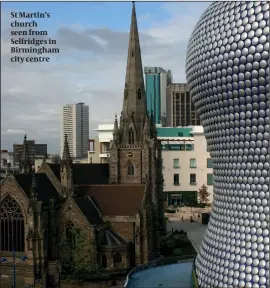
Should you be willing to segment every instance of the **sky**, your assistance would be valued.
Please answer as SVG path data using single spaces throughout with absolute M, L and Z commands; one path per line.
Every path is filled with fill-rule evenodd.
M 128 44 L 128 39 L 132 2 L 7 2 L 2 2 L 1 19 L 1 149 L 12 151 L 13 144 L 22 143 L 24 135 L 37 143 L 48 144 L 48 153 L 60 153 L 60 116 L 61 106 L 81 102 L 89 105 L 90 137 L 97 136 L 93 130 L 100 124 L 107 123 L 113 123 L 114 115 L 120 113 L 122 107 Z M 140 40 L 143 66 L 155 66 L 172 70 L 174 83 L 186 82 L 185 73 L 185 64 L 186 50 L 189 38 L 199 18 L 210 4 L 210 2 L 136 2 L 136 9 Z M 38 30 L 48 31 L 48 36 L 58 42 L 52 47 L 60 49 L 60 54 L 52 55 L 49 63 L 11 63 L 10 24 L 16 19 L 11 19 L 10 12 L 50 12 L 50 19 L 37 19 L 38 25 Z M 37 36 L 36 39 L 44 39 L 44 36 Z M 21 18 L 16 21 L 26 21 Z

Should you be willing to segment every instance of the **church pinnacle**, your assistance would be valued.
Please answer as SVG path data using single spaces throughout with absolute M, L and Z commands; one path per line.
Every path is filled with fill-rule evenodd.
M 127 62 L 126 73 L 125 85 L 123 105 L 122 116 L 128 126 L 132 117 L 133 124 L 135 129 L 139 133 L 140 128 L 141 116 L 147 114 L 146 100 L 145 96 L 144 79 L 142 64 L 139 37 L 136 15 L 135 6 L 133 1 L 130 31 L 129 38 L 129 42 Z M 126 127 L 123 129 L 127 131 L 128 127 Z M 138 139 L 140 137 L 135 137 Z
M 67 134 L 65 134 L 64 146 L 62 158 L 62 161 L 70 162 L 71 160 L 71 158 L 69 148 L 67 137 Z

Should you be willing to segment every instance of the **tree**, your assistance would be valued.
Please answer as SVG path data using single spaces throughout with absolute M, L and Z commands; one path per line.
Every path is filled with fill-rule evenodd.
M 73 228 L 72 235 L 62 237 L 58 244 L 58 253 L 59 259 L 61 266 L 61 274 L 65 276 L 76 275 L 78 279 L 82 279 L 86 276 L 90 274 L 98 274 L 99 270 L 98 265 L 96 261 L 96 252 L 95 245 L 94 241 L 89 241 L 86 236 L 84 232 L 80 229 Z
M 201 188 L 200 188 L 198 193 L 199 195 L 198 194 L 199 198 L 199 202 L 202 203 L 207 204 L 209 201 L 208 196 L 209 198 L 210 194 L 208 191 L 208 187 L 207 186 L 203 184 Z

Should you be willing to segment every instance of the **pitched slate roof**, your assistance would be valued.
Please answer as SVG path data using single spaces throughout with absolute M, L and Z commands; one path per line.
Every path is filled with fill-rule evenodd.
M 53 198 L 58 199 L 60 198 L 58 193 L 45 173 L 37 173 L 35 174 L 36 182 L 36 187 L 38 195 L 38 199 L 39 201 L 43 201 L 44 204 L 48 204 L 49 200 Z M 33 179 L 32 173 L 30 174 L 14 174 L 15 179 L 27 195 L 29 195 L 30 190 L 32 183 L 32 177 Z
M 77 205 L 85 216 L 91 225 L 99 225 L 103 223 L 101 216 L 100 218 L 100 213 L 94 203 L 89 196 L 85 196 L 87 197 L 75 198 L 74 200 Z
M 80 194 L 84 194 L 90 196 L 100 210 L 102 215 L 109 216 L 134 216 L 137 212 L 137 210 L 142 208 L 144 195 L 145 187 L 144 185 L 85 185 L 81 185 L 73 187 L 78 190 Z
M 109 182 L 109 165 L 105 163 L 90 163 L 80 164 L 74 163 L 73 165 L 72 163 L 73 180 L 73 184 L 76 185 L 93 185 L 108 184 Z M 48 163 L 49 166 L 55 175 L 58 179 L 60 182 L 60 164 L 56 164 Z
M 97 244 L 100 246 L 108 246 L 112 247 L 127 246 L 127 242 L 117 234 L 108 228 L 103 228 L 97 232 Z

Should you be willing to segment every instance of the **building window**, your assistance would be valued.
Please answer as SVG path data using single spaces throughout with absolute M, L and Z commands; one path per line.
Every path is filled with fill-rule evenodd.
M 102 255 L 102 267 L 106 269 L 107 267 L 107 259 L 106 255 Z
M 211 158 L 207 158 L 207 168 L 213 168 L 212 159 Z
M 129 128 L 129 132 L 128 135 L 129 137 L 128 138 L 129 142 L 127 143 L 132 144 L 134 144 L 134 132 L 132 128 Z
M 190 184 L 192 185 L 196 185 L 196 174 L 190 174 Z
M 190 168 L 196 168 L 197 167 L 196 164 L 196 159 L 194 158 L 190 158 Z
M 179 168 L 180 167 L 179 160 L 180 159 L 173 159 L 173 167 L 175 168 Z
M 194 151 L 194 144 L 186 144 L 186 151 Z
M 207 185 L 213 185 L 213 175 L 214 174 L 211 173 L 207 174 Z
M 21 210 L 18 204 L 15 199 L 10 196 L 6 196 L 0 204 L 1 207 L 0 212 L 0 230 L 1 234 L 0 247 L 0 251 L 12 251 L 14 250 L 19 252 L 23 252 L 24 250 L 25 239 L 24 238 L 24 218 Z
M 74 246 L 75 244 L 76 239 L 75 238 L 75 226 L 72 221 L 68 221 L 65 226 L 65 233 L 66 239 L 69 244 L 69 245 Z
M 120 253 L 116 253 L 114 256 L 114 263 L 121 263 L 122 260 L 121 257 Z
M 141 89 L 138 89 L 138 99 L 141 99 Z
M 179 185 L 179 174 L 174 174 L 174 185 Z
M 130 162 L 128 165 L 128 175 L 130 176 L 134 176 L 135 172 L 135 168 L 133 163 Z

